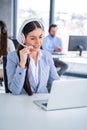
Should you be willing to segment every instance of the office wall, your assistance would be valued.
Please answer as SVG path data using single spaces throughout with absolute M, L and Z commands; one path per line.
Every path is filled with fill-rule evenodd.
M 9 36 L 13 36 L 12 35 L 13 31 L 12 33 L 13 27 L 13 14 L 12 16 L 13 12 L 12 8 L 13 0 L 0 0 L 0 20 L 6 21 L 4 22 L 6 23 L 8 28 Z

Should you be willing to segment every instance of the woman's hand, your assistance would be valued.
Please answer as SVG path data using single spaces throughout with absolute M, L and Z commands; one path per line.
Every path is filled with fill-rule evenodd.
M 27 47 L 25 48 L 23 48 L 23 49 L 19 51 L 20 57 L 20 64 L 19 62 L 20 67 L 25 68 L 26 63 L 28 55 L 31 53 L 31 48 Z

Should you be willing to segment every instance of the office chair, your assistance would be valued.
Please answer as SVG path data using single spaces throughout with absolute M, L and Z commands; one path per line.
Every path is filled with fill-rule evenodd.
M 60 76 L 64 74 L 68 68 L 68 64 L 66 64 L 66 63 L 62 61 L 57 58 L 53 58 L 55 67 L 60 69 L 57 70 L 58 75 Z
M 17 40 L 18 39 L 10 39 L 12 40 L 14 44 L 16 49 L 17 49 L 17 48 L 19 44 Z
M 10 37 L 8 38 L 11 39 L 13 41 L 15 48 L 16 50 L 19 45 L 18 40 L 16 38 Z
M 8 88 L 8 82 L 6 70 L 7 57 L 7 55 L 4 55 L 3 58 L 3 71 L 4 79 L 5 91 L 7 93 L 11 93 L 9 89 Z

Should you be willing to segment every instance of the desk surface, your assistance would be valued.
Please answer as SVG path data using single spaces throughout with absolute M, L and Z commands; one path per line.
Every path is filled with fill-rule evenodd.
M 52 55 L 53 58 L 58 58 L 66 62 L 73 63 L 82 64 L 86 64 L 87 66 L 87 57 L 76 56 L 62 55 Z
M 34 95 L 30 97 L 26 95 L 21 95 L 17 96 L 9 94 L 0 94 L 0 130 L 87 130 L 87 108 L 70 109 L 66 110 L 65 110 L 47 111 L 47 112 L 35 105 L 33 102 L 34 99 L 45 99 L 50 95 L 41 95 L 43 94 Z
M 67 68 L 66 72 L 79 74 L 83 75 L 87 75 L 87 70 L 86 72 L 87 68 L 87 57 L 80 56 L 76 56 L 62 55 L 52 55 L 52 56 L 55 60 L 55 58 L 59 58 L 62 62 L 63 61 L 68 64 L 68 70 Z

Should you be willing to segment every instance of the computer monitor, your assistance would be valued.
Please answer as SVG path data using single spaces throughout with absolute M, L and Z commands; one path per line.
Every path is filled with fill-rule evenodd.
M 83 55 L 82 54 L 82 50 L 83 51 L 87 50 L 87 36 L 81 36 L 83 35 L 79 36 L 75 35 L 77 36 L 69 36 L 69 40 L 68 51 L 79 51 L 79 56 Z

